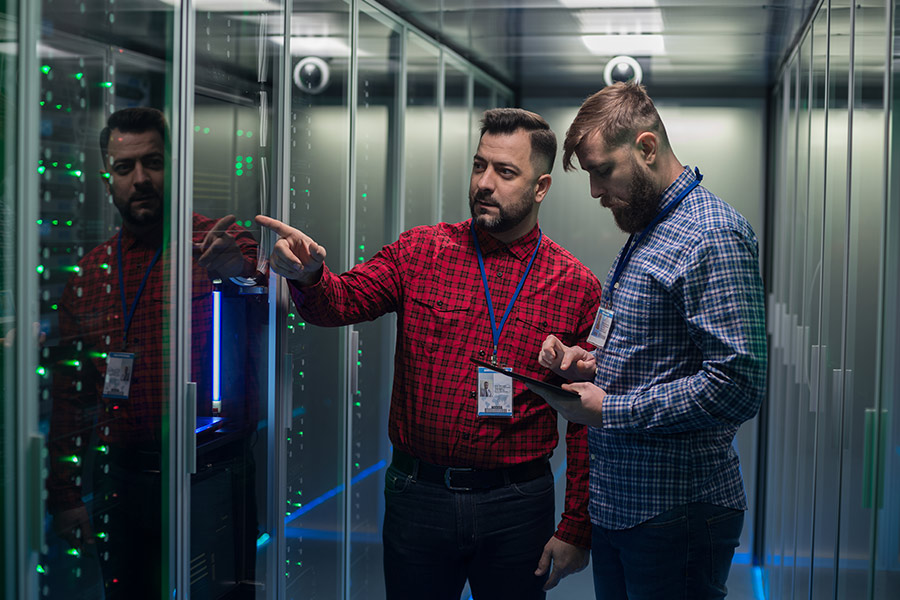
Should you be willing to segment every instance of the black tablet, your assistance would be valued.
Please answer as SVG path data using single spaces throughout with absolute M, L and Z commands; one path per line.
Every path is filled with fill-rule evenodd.
M 514 379 L 532 384 L 537 387 L 542 388 L 566 399 L 580 399 L 580 395 L 575 392 L 564 389 L 558 385 L 554 384 L 512 371 L 507 371 L 504 367 L 480 360 L 472 357 L 470 361 L 479 366 L 493 370 L 509 376 Z

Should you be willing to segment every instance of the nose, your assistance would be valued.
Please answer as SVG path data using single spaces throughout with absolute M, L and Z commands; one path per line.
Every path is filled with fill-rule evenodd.
M 479 174 L 475 174 L 475 183 L 478 190 L 484 190 L 491 191 L 494 187 L 494 173 L 490 166 L 488 166 Z
M 151 181 L 149 169 L 147 169 L 142 165 L 140 161 L 137 161 L 134 168 L 134 181 L 136 186 L 149 183 Z
M 604 186 L 593 176 L 590 176 L 590 190 L 592 198 L 599 198 L 604 195 L 606 191 Z

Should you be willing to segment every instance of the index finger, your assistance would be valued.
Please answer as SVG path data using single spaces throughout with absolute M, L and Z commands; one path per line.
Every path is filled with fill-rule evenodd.
M 296 229 L 282 222 L 264 215 L 256 215 L 254 221 L 259 225 L 267 228 L 282 237 L 290 237 Z
M 218 220 L 214 226 L 211 231 L 223 232 L 236 222 L 236 215 L 230 214 Z

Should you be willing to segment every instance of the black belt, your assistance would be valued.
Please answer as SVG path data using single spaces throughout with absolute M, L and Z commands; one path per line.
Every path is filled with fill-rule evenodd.
M 448 467 L 435 465 L 424 462 L 402 451 L 393 449 L 392 466 L 420 481 L 442 484 L 451 490 L 460 491 L 483 490 L 502 487 L 514 483 L 520 483 L 533 480 L 551 471 L 547 457 L 505 468 L 484 470 L 480 469 Z

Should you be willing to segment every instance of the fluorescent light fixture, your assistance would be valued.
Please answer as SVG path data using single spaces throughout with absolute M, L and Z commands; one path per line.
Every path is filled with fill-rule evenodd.
M 601 56 L 616 56 L 620 55 L 641 56 L 656 56 L 665 54 L 665 47 L 663 35 L 649 34 L 651 35 L 583 35 L 581 39 L 591 54 Z
M 294 35 L 291 39 L 291 55 L 303 57 L 310 56 L 316 56 L 324 58 L 346 58 L 350 56 L 351 49 L 344 37 L 300 36 Z M 283 46 L 283 36 L 268 36 L 271 42 Z M 368 57 L 371 53 L 360 50 L 356 54 L 361 57 Z
M 654 8 L 658 7 L 658 0 L 564 0 L 560 0 L 560 3 L 567 8 L 572 9 L 596 9 L 619 8 Z
M 272 0 L 194 0 L 193 5 L 197 12 L 266 12 L 283 11 L 281 4 Z M 183 0 L 161 0 L 165 4 L 177 7 L 181 6 Z
M 586 10 L 573 13 L 581 23 L 581 32 L 585 34 L 637 34 L 660 33 L 664 32 L 664 24 L 661 10 Z

